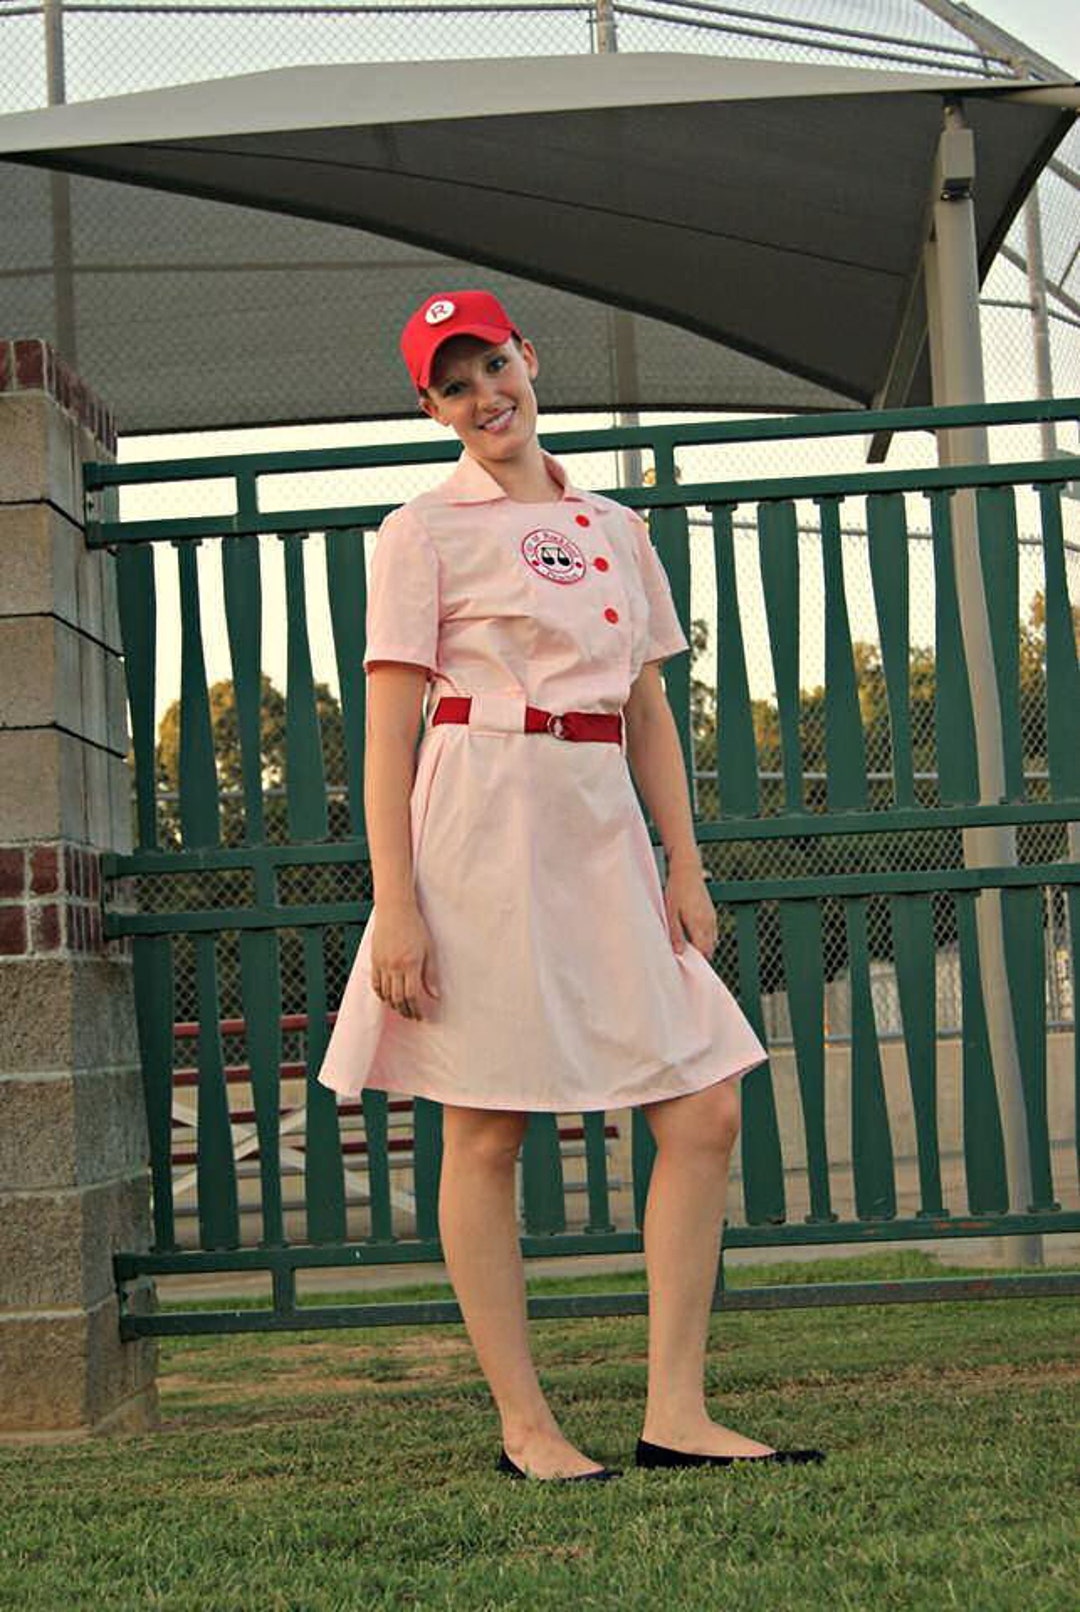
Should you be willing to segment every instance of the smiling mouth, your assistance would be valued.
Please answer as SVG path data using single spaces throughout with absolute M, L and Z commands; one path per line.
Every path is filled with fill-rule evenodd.
M 506 409 L 492 419 L 481 424 L 480 429 L 497 434 L 508 427 L 516 411 L 513 406 Z

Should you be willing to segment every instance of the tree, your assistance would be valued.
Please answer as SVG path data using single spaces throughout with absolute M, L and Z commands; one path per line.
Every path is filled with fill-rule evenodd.
M 219 796 L 222 843 L 242 843 L 246 833 L 242 788 L 241 748 L 234 687 L 230 678 L 211 684 L 208 693 L 215 771 Z M 260 761 L 266 834 L 272 842 L 287 838 L 286 809 L 282 793 L 287 777 L 286 700 L 265 671 L 260 678 Z M 179 802 L 181 705 L 178 699 L 167 708 L 160 721 L 155 761 L 161 844 L 175 849 L 181 845 Z M 340 705 L 326 683 L 320 682 L 313 687 L 321 741 L 325 783 L 329 786 L 342 786 L 345 776 L 343 720 Z

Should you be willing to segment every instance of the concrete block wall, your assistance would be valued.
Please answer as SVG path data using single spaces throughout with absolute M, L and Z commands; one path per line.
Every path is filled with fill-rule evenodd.
M 150 1236 L 148 1150 L 139 1073 L 130 947 L 101 940 L 101 852 L 131 849 L 131 784 L 113 555 L 85 547 L 80 465 L 115 455 L 116 428 L 107 408 L 43 341 L 0 340 L 0 1440 L 54 1439 L 152 1427 L 157 1420 L 154 1341 L 122 1343 L 111 1261 L 114 1250 L 147 1248 Z

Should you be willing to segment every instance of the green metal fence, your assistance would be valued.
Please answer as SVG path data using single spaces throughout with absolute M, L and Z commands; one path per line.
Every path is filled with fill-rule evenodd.
M 688 767 L 696 777 L 712 751 L 716 805 L 695 818 L 722 926 L 716 964 L 765 1039 L 764 1001 L 784 999 L 791 1044 L 745 1078 L 738 1181 L 742 1211 L 726 1229 L 724 1249 L 1080 1231 L 1075 1116 L 1080 1100 L 1075 1023 L 1080 877 L 1068 826 L 1080 819 L 1080 673 L 1069 585 L 1079 459 L 731 481 L 681 481 L 679 455 L 706 445 L 773 442 L 1079 418 L 1080 401 L 544 434 L 560 457 L 635 447 L 653 462 L 651 486 L 603 489 L 646 514 L 688 632 L 694 572 L 709 558 L 716 675 L 705 687 L 687 656 L 664 669 Z M 130 937 L 151 1152 L 154 1246 L 115 1256 L 121 1293 L 140 1275 L 257 1270 L 270 1273 L 273 1301 L 265 1309 L 183 1313 L 124 1308 L 124 1334 L 458 1320 L 454 1303 L 316 1305 L 298 1300 L 299 1272 L 441 1259 L 436 1214 L 441 1110 L 420 1098 L 407 1105 L 407 1134 L 394 1133 L 402 1105 L 373 1090 L 343 1108 L 316 1080 L 334 1006 L 370 907 L 363 801 L 365 555 L 370 535 L 394 502 L 271 511 L 259 503 L 262 484 L 283 475 L 431 466 L 434 481 L 459 451 L 456 441 L 85 468 L 90 544 L 114 549 L 133 742 L 135 850 L 105 858 L 107 938 Z M 629 1113 L 630 1224 L 615 1224 L 607 1115 L 579 1116 L 581 1214 L 573 1215 L 560 1116 L 531 1115 L 521 1165 L 524 1255 L 638 1251 L 654 1143 L 639 1111 Z M 1003 799 L 983 805 L 952 542 L 953 500 L 975 488 L 1008 782 Z M 1032 1202 L 1012 1210 L 977 937 L 976 904 L 999 891 L 1010 1004 L 1022 1076 Z M 1080 1290 L 1080 1278 L 1059 1273 L 876 1284 L 787 1284 L 725 1294 L 721 1269 L 716 1303 L 740 1308 Z M 154 544 L 175 546 L 180 668 L 174 802 L 159 787 L 165 748 L 155 720 L 160 628 Z M 873 772 L 849 605 L 851 511 L 872 587 L 888 764 Z M 173 1198 L 178 1018 L 198 1022 L 194 1110 L 198 1245 L 183 1245 Z M 287 686 L 274 716 L 276 763 L 269 765 L 262 623 L 262 534 L 283 544 Z M 122 488 L 210 481 L 232 485 L 234 513 L 154 519 L 117 518 Z M 909 554 L 920 507 L 933 557 L 933 675 L 916 689 Z M 232 686 L 227 714 L 207 692 L 204 550 L 219 566 Z M 1039 638 L 1021 628 L 1018 585 L 1018 501 L 1035 512 L 1043 581 Z M 750 688 L 744 587 L 747 556 L 758 566 L 773 679 L 766 699 Z M 308 552 L 321 545 L 338 695 L 313 674 Z M 963 831 L 1003 823 L 1017 828 L 1018 865 L 965 867 Z M 809 556 L 818 570 L 824 679 L 812 699 L 802 681 Z M 644 1294 L 530 1299 L 532 1315 L 642 1312 Z M 949 1045 L 937 1023 L 935 975 L 943 955 L 956 960 L 962 1034 Z M 941 1139 L 944 1062 L 957 1108 L 959 1181 L 946 1192 Z M 883 1036 L 874 1007 L 875 968 L 894 982 L 901 1029 Z M 826 1005 L 841 980 L 850 1030 L 838 1051 L 827 1037 Z M 1047 957 L 1072 1005 L 1067 1024 L 1047 1022 Z M 304 1189 L 291 1213 L 282 1196 L 285 1143 Z M 898 1131 L 911 1138 L 910 1187 L 899 1193 Z M 1020 677 L 1036 676 L 1040 720 L 1026 719 Z M 229 1107 L 238 1072 L 250 1097 L 249 1123 Z M 1050 1124 L 1050 1097 L 1074 1116 L 1065 1140 Z M 798 1154 L 806 1201 L 791 1203 L 792 1153 Z M 327 779 L 327 735 L 335 722 L 341 750 Z M 411 1193 L 393 1188 L 403 1144 Z M 824 768 L 806 765 L 817 722 Z M 842 1095 L 845 1148 L 837 1149 L 836 1103 Z M 225 1057 L 226 1025 L 241 1062 Z M 259 1238 L 242 1233 L 254 1212 Z

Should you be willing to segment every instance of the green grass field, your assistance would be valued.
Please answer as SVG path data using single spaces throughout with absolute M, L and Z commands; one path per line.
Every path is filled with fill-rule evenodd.
M 1080 1604 L 1080 1506 L 1077 1485 L 1080 1306 L 1067 1297 L 714 1315 L 711 1323 L 708 1386 L 715 1417 L 774 1445 L 817 1445 L 828 1452 L 824 1466 L 637 1472 L 631 1464 L 645 1388 L 646 1317 L 533 1321 L 534 1350 L 543 1382 L 564 1429 L 594 1457 L 625 1469 L 613 1484 L 564 1486 L 509 1481 L 494 1472 L 498 1422 L 461 1325 L 165 1340 L 160 1347 L 161 1429 L 152 1435 L 0 1450 L 0 1606 L 7 1612 L 155 1609 L 183 1612 L 344 1612 L 372 1608 L 513 1612 L 711 1608 L 732 1612 L 970 1609 L 974 1612 L 1074 1612 Z M 732 1271 L 728 1281 L 866 1279 L 957 1273 L 913 1250 L 863 1259 Z M 626 1289 L 637 1279 L 530 1280 L 531 1293 Z

